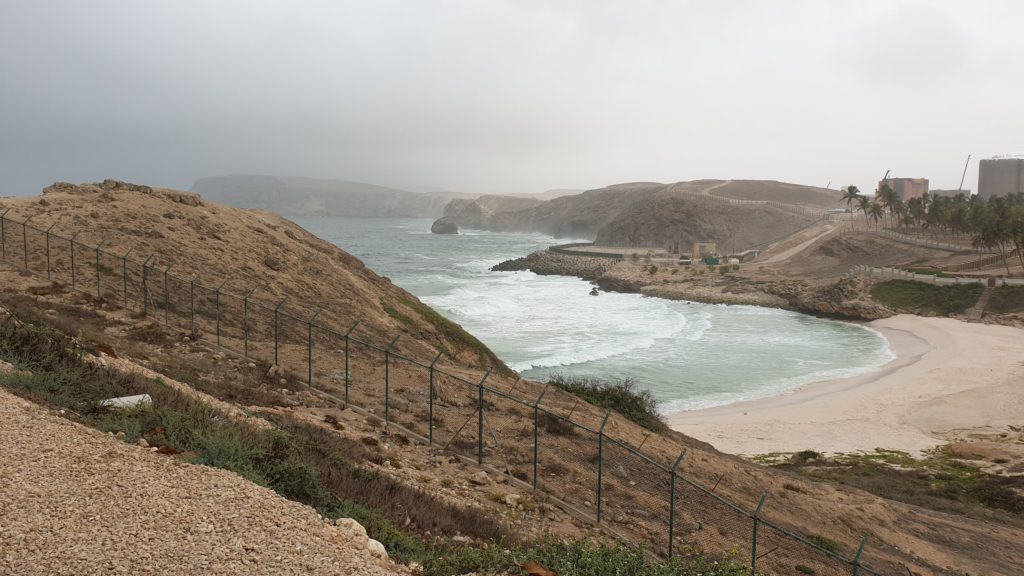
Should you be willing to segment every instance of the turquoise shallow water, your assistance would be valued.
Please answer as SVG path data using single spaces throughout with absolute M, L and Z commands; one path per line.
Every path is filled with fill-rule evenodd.
M 567 241 L 538 234 L 513 234 L 467 231 L 459 235 L 432 235 L 429 219 L 377 219 L 311 217 L 295 219 L 308 230 L 364 260 L 366 264 L 466 328 L 496 352 L 505 362 L 531 379 L 556 373 L 615 379 L 631 378 L 655 395 L 665 412 L 708 407 L 780 394 L 810 382 L 854 375 L 875 369 L 893 357 L 883 336 L 860 325 L 767 308 L 700 304 L 613 293 L 590 297 L 591 284 L 578 279 L 521 272 L 489 272 L 489 268 L 498 262 Z

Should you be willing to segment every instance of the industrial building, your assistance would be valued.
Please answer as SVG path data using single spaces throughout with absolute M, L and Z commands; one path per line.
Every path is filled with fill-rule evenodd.
M 981 198 L 986 199 L 996 196 L 1005 196 L 1015 193 L 1024 193 L 1024 156 L 1007 156 L 981 160 L 979 164 L 979 172 L 978 191 Z
M 929 192 L 929 180 L 925 178 L 885 178 L 879 182 L 878 189 L 881 190 L 884 184 L 896 192 L 897 196 L 901 201 L 906 202 L 913 198 L 922 196 Z

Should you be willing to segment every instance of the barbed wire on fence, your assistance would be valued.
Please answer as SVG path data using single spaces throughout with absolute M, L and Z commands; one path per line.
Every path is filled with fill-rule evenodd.
M 608 413 L 598 427 L 573 421 L 574 406 L 560 412 L 557 403 L 543 406 L 548 386 L 532 399 L 487 385 L 491 370 L 474 380 L 437 367 L 441 353 L 424 362 L 396 351 L 397 337 L 386 345 L 377 345 L 357 335 L 358 322 L 336 328 L 318 322 L 319 310 L 304 318 L 283 310 L 286 300 L 269 303 L 254 299 L 252 290 L 242 295 L 223 290 L 225 283 L 206 284 L 196 277 L 175 275 L 172 261 L 150 255 L 144 259 L 133 249 L 116 253 L 105 250 L 105 241 L 94 246 L 77 240 L 80 230 L 67 237 L 7 217 L 0 213 L 0 259 L 29 272 L 139 313 L 245 358 L 264 360 L 281 374 L 301 375 L 305 385 L 342 403 L 350 403 L 423 438 L 427 444 L 494 467 L 532 488 L 587 511 L 597 523 L 622 525 L 642 536 L 657 554 L 671 558 L 690 548 L 708 553 L 749 559 L 752 573 L 792 572 L 802 566 L 816 574 L 879 574 L 861 563 L 864 541 L 850 559 L 763 518 L 764 495 L 752 512 L 727 500 L 679 470 L 686 451 L 668 465 L 607 434 Z

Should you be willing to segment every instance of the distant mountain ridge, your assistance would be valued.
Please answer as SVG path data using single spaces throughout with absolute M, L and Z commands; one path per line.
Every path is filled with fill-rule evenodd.
M 473 200 L 481 195 L 447 191 L 427 192 L 421 193 L 355 181 L 264 175 L 239 174 L 209 177 L 197 180 L 189 190 L 210 200 L 227 204 L 235 207 L 263 209 L 280 214 L 306 216 L 312 215 L 360 217 L 423 217 L 436 218 L 442 215 L 447 202 L 458 199 Z M 530 199 L 536 202 L 552 199 L 562 195 L 579 193 L 581 190 L 555 189 L 536 194 L 513 194 L 508 196 L 519 198 Z
M 420 193 L 353 181 L 259 175 L 230 175 L 205 178 L 196 181 L 190 190 L 210 200 L 244 208 L 258 208 L 285 215 L 310 215 L 368 217 L 438 217 L 445 206 L 451 199 L 472 197 L 470 195 L 451 192 Z

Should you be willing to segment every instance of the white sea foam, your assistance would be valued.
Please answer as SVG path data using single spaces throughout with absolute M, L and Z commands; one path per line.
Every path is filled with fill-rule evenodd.
M 714 406 L 782 394 L 812 382 L 856 375 L 878 368 L 893 357 L 882 335 L 856 324 L 821 319 L 781 310 L 746 306 L 720 306 L 663 300 L 632 294 L 603 293 L 597 297 L 589 296 L 591 284 L 571 277 L 539 276 L 529 272 L 489 272 L 493 264 L 554 244 L 570 242 L 541 235 L 467 231 L 457 236 L 429 234 L 430 220 L 340 219 L 306 219 L 300 224 L 362 258 L 371 268 L 407 289 L 481 339 L 509 365 L 534 379 L 555 373 L 612 379 L 632 378 L 655 395 L 665 412 Z

